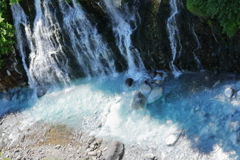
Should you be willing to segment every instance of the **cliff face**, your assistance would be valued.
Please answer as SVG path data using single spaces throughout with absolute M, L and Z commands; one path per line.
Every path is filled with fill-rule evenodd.
M 191 71 L 208 70 L 212 70 L 216 72 L 223 72 L 240 73 L 240 30 L 235 36 L 230 38 L 225 34 L 222 33 L 222 29 L 216 20 L 212 19 L 208 19 L 196 16 L 187 10 L 186 5 L 186 0 L 182 0 L 184 1 L 178 6 L 179 12 L 176 17 L 177 21 L 177 26 L 179 31 L 181 50 L 174 63 L 179 69 Z M 133 46 L 137 48 L 141 54 L 141 57 L 147 69 L 156 69 L 170 71 L 169 64 L 172 59 L 172 54 L 169 37 L 167 30 L 167 21 L 170 15 L 171 9 L 168 1 L 148 0 L 143 0 L 135 1 L 131 0 L 127 2 L 130 6 L 133 5 L 137 6 L 138 10 L 138 14 L 140 17 L 137 28 L 132 35 L 132 40 Z M 97 23 L 99 32 L 104 35 L 104 36 L 114 49 L 115 53 L 119 54 L 115 42 L 108 16 L 104 10 L 104 5 L 99 1 L 90 0 L 90 1 L 83 0 L 81 2 L 85 9 L 93 18 Z M 126 69 L 126 67 L 121 66 L 119 71 Z M 120 63 L 124 63 L 123 59 Z
M 0 70 L 0 92 L 7 91 L 7 90 L 12 88 L 26 86 L 27 84 L 27 78 L 25 72 L 23 68 L 20 60 L 18 60 L 18 56 L 13 52 L 6 55 L 4 55 L 4 62 L 3 66 Z
M 217 21 L 211 19 L 207 19 L 195 16 L 186 9 L 186 1 L 184 0 L 178 6 L 179 11 L 176 16 L 179 40 L 177 48 L 178 52 L 176 58 L 173 63 L 178 68 L 182 70 L 194 71 L 205 70 L 212 70 L 216 72 L 225 72 L 240 73 L 240 31 L 234 37 L 230 38 L 221 32 L 222 30 Z M 137 1 L 131 0 L 127 1 L 117 1 L 120 10 L 121 8 L 121 3 L 128 3 L 129 6 L 136 6 L 133 8 L 137 9 L 136 17 L 140 17 L 137 20 L 137 27 L 131 37 L 133 46 L 138 50 L 146 68 L 149 69 L 170 71 L 169 65 L 172 60 L 171 42 L 169 39 L 169 34 L 167 30 L 167 22 L 171 12 L 171 8 L 168 1 L 148 0 L 141 0 Z M 80 2 L 92 23 L 97 27 L 98 31 L 107 42 L 112 51 L 114 52 L 116 61 L 115 63 L 117 71 L 121 72 L 126 69 L 126 63 L 119 50 L 116 44 L 115 36 L 113 32 L 112 25 L 109 15 L 106 12 L 106 8 L 101 0 L 81 0 Z M 27 77 L 21 64 L 21 59 L 16 48 L 16 54 L 11 54 L 6 57 L 6 65 L 2 68 L 0 76 L 0 82 L 1 84 L 0 91 L 27 84 Z M 34 3 L 27 0 L 21 1 L 21 3 L 32 24 L 35 16 Z M 53 1 L 54 8 L 57 10 L 58 6 L 59 6 L 58 1 Z M 74 60 L 72 64 L 74 67 Z
M 174 63 L 179 69 L 193 71 L 198 71 L 202 69 L 207 70 L 213 70 L 217 72 L 225 72 L 240 73 L 240 59 L 238 58 L 240 54 L 240 31 L 234 37 L 230 38 L 226 35 L 222 33 L 222 29 L 216 20 L 212 19 L 207 19 L 195 16 L 186 9 L 186 1 L 183 1 L 183 3 L 179 5 L 179 12 L 176 16 L 177 21 L 177 25 L 179 32 L 181 49 L 179 54 L 175 59 Z M 168 65 L 171 60 L 171 50 L 168 32 L 167 31 L 167 21 L 170 15 L 170 11 L 171 9 L 169 4 L 162 1 L 160 4 L 156 5 L 156 1 L 152 0 L 142 0 L 139 9 L 139 13 L 141 17 L 141 22 L 137 30 L 133 35 L 133 42 L 136 47 L 139 48 L 147 68 L 152 68 L 156 69 L 169 70 Z M 144 60 L 148 58 L 150 54 L 153 58 L 152 61 Z M 197 63 L 196 57 L 201 64 Z

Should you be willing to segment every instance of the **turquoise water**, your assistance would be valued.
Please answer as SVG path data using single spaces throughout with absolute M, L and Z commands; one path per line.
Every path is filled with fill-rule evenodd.
M 134 86 L 128 89 L 123 85 L 126 75 L 122 74 L 116 77 L 112 77 L 85 79 L 80 79 L 73 82 L 67 87 L 49 87 L 46 95 L 38 99 L 34 98 L 32 89 L 17 89 L 10 91 L 10 100 L 0 101 L 0 115 L 8 114 L 11 112 L 18 112 L 25 117 L 26 123 L 40 121 L 65 124 L 76 129 L 84 129 L 94 136 L 120 140 L 124 142 L 126 146 L 137 145 L 147 150 L 151 145 L 164 159 L 189 158 L 202 159 L 238 159 L 240 154 L 239 150 L 240 132 L 240 99 L 234 98 L 230 99 L 224 95 L 224 91 L 228 86 L 240 91 L 240 82 L 236 75 L 214 75 L 205 72 L 195 73 L 184 74 L 176 78 L 169 74 L 161 85 L 163 88 L 163 96 L 157 101 L 140 110 L 131 110 L 130 104 L 134 94 L 140 87 L 144 80 L 150 78 L 146 76 L 138 76 L 135 80 Z M 166 146 L 165 141 L 168 136 L 178 131 L 184 133 L 173 147 Z M 2 93 L 0 96 L 2 100 L 5 95 Z M 220 80 L 220 83 L 215 83 Z

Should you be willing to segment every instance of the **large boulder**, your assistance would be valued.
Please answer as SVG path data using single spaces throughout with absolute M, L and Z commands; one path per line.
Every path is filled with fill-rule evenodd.
M 139 109 L 143 108 L 146 104 L 146 97 L 139 91 L 135 93 L 133 97 L 133 99 L 131 103 L 131 108 L 135 109 Z
M 115 141 L 111 143 L 107 148 L 107 149 L 103 154 L 103 156 L 104 160 L 120 160 L 122 158 L 124 151 L 124 145 L 123 143 L 118 141 Z
M 162 87 L 157 87 L 153 89 L 152 90 L 149 96 L 147 101 L 148 103 L 152 103 L 159 99 L 162 95 L 163 90 Z

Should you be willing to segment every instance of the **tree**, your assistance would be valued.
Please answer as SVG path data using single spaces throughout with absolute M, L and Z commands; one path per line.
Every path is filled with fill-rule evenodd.
M 197 15 L 205 17 L 214 18 L 218 20 L 220 24 L 223 28 L 223 32 L 227 34 L 230 37 L 234 36 L 234 35 L 240 28 L 240 1 L 238 0 L 187 0 L 187 6 L 188 10 Z
M 3 59 L 2 59 L 4 54 L 7 54 L 12 51 L 12 44 L 14 44 L 15 43 L 14 36 L 15 31 L 13 25 L 12 25 L 8 22 L 10 21 L 7 12 L 8 6 L 14 3 L 19 2 L 19 0 L 9 0 L 11 1 L 5 0 L 1 0 L 0 3 L 0 70 L 2 67 L 3 63 Z

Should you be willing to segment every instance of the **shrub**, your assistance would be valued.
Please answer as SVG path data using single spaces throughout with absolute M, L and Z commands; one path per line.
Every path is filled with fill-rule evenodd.
M 234 35 L 240 28 L 240 16 L 239 12 L 240 6 L 240 1 L 236 1 L 232 0 L 231 1 L 227 0 L 187 0 L 187 9 L 193 13 L 199 16 L 214 18 L 218 20 L 220 24 L 223 28 L 223 32 L 227 34 L 230 37 L 234 36 Z

